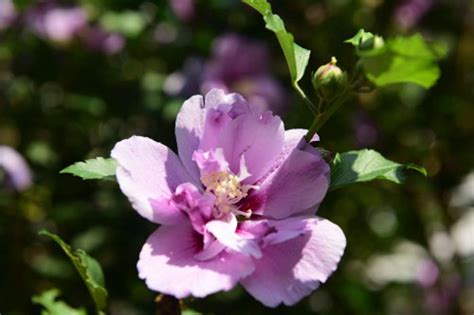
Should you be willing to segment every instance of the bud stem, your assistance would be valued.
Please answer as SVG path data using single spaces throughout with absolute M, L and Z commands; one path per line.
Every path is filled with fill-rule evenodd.
M 349 95 L 347 88 L 342 94 L 334 99 L 335 100 L 330 101 L 327 107 L 322 103 L 320 104 L 320 108 L 327 108 L 327 110 L 319 113 L 315 116 L 315 118 L 306 135 L 305 136 L 305 140 L 309 143 L 313 137 L 319 130 L 328 120 L 339 108 L 347 99 Z M 321 102 L 325 102 L 322 99 Z
M 294 83 L 293 86 L 294 88 L 302 98 L 309 108 L 313 114 L 313 115 L 317 115 L 317 109 L 313 102 L 308 98 L 304 92 L 297 83 Z

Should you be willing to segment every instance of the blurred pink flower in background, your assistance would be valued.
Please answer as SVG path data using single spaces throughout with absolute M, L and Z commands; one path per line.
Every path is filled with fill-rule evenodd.
M 270 56 L 265 46 L 261 43 L 246 38 L 236 34 L 229 34 L 218 38 L 213 42 L 212 55 L 205 68 L 201 85 L 201 93 L 205 93 L 214 88 L 220 88 L 228 91 L 232 90 L 242 94 L 248 99 L 251 104 L 277 112 L 282 111 L 287 100 L 283 89 L 279 83 L 272 77 L 269 66 Z
M 436 263 L 431 259 L 425 259 L 420 261 L 416 269 L 416 282 L 424 287 L 430 287 L 434 285 L 438 279 L 439 275 L 440 275 L 440 271 Z
M 354 113 L 352 120 L 352 125 L 354 140 L 356 147 L 360 148 L 364 148 L 372 146 L 377 141 L 379 133 L 374 123 L 365 111 L 358 111 Z
M 26 11 L 24 20 L 27 27 L 31 29 L 36 34 L 44 39 L 59 43 L 67 43 L 75 39 L 80 39 L 85 46 L 89 50 L 106 54 L 114 54 L 120 52 L 123 48 L 125 44 L 125 38 L 120 34 L 103 30 L 100 26 L 91 25 L 84 9 L 78 6 L 70 7 L 65 7 L 58 5 L 54 0 L 40 1 L 32 6 Z
M 429 314 L 438 315 L 444 315 L 453 314 L 452 312 L 455 308 L 456 303 L 460 293 L 462 289 L 462 279 L 457 275 L 451 274 L 441 281 L 439 285 L 434 285 L 429 287 L 425 287 L 424 298 L 424 306 L 426 310 Z
M 6 29 L 13 22 L 17 15 L 17 13 L 14 5 L 12 1 L 10 0 L 0 0 L 0 30 Z
M 83 31 L 80 37 L 84 42 L 87 48 L 93 51 L 100 52 L 107 54 L 114 54 L 120 52 L 124 48 L 125 42 L 125 38 L 120 34 L 106 31 L 98 27 L 88 26 Z
M 433 0 L 409 0 L 405 1 L 395 9 L 394 16 L 397 23 L 403 28 L 407 29 L 411 28 L 417 24 L 423 17 L 433 6 L 435 1 Z
M 116 174 L 120 187 L 138 213 L 147 219 L 161 225 L 149 238 L 141 251 L 138 265 L 139 275 L 150 289 L 181 298 L 190 296 L 201 297 L 220 291 L 229 291 L 239 282 L 253 296 L 265 305 L 274 307 L 280 304 L 293 305 L 309 294 L 325 281 L 336 268 L 346 245 L 345 236 L 338 226 L 313 214 L 326 195 L 329 184 L 329 167 L 315 148 L 304 141 L 305 129 L 285 130 L 282 120 L 268 111 L 262 111 L 252 106 L 239 94 L 226 94 L 221 90 L 214 89 L 204 96 L 193 96 L 184 103 L 177 117 L 175 129 L 179 156 L 163 145 L 148 138 L 134 136 L 116 144 L 111 154 L 119 164 Z
M 264 45 L 260 43 L 235 34 L 230 34 L 218 38 L 214 41 L 210 58 L 206 62 L 196 58 L 191 58 L 184 64 L 183 69 L 170 75 L 165 83 L 164 89 L 169 95 L 188 97 L 196 93 L 206 93 L 216 87 L 225 91 L 234 91 L 243 95 L 254 106 L 280 113 L 284 112 L 288 99 L 284 89 L 278 81 L 274 79 L 270 71 L 268 51 Z
M 78 7 L 61 7 L 50 1 L 40 1 L 39 3 L 29 9 L 26 14 L 25 21 L 28 26 L 38 35 L 47 39 L 58 42 L 67 42 L 73 39 L 87 23 L 87 16 L 84 10 Z
M 177 17 L 183 21 L 189 21 L 194 17 L 195 11 L 195 0 L 170 0 L 170 4 L 173 11 L 176 15 Z
M 11 147 L 0 145 L 0 170 L 3 170 L 5 177 L 5 183 L 8 188 L 12 188 L 18 191 L 25 190 L 31 186 L 32 182 L 32 174 L 28 165 L 24 158 L 15 150 Z

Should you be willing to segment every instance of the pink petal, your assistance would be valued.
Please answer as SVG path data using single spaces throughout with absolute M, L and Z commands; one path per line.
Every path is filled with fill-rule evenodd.
M 295 238 L 299 236 L 304 235 L 307 224 L 308 217 L 292 217 L 287 219 L 279 221 L 269 220 L 267 222 L 269 229 L 274 233 L 270 233 L 263 238 L 264 246 L 275 244 L 282 243 Z
M 215 196 L 210 193 L 206 193 L 202 194 L 192 183 L 185 183 L 178 186 L 173 196 L 170 203 L 182 211 L 188 214 L 188 217 L 192 225 L 197 232 L 204 235 L 204 224 L 211 219 L 213 209 L 215 201 Z
M 206 228 L 217 240 L 228 248 L 240 253 L 253 256 L 259 259 L 262 255 L 260 249 L 254 240 L 246 238 L 236 233 L 236 224 L 233 224 L 233 222 L 226 222 L 219 220 L 214 220 L 206 223 Z
M 269 245 L 262 250 L 263 258 L 254 260 L 256 269 L 254 273 L 242 280 L 241 283 L 249 293 L 266 306 L 274 307 L 282 303 L 286 305 L 293 305 L 309 294 L 319 286 L 321 282 L 325 282 L 332 272 L 336 269 L 344 250 L 346 243 L 345 237 L 340 228 L 329 221 L 320 218 L 306 219 L 306 227 L 302 229 L 300 235 L 292 239 L 280 243 Z
M 259 179 L 259 182 L 262 182 L 279 168 L 297 146 L 302 140 L 307 133 L 307 129 L 290 129 L 285 131 L 284 137 L 284 141 L 283 146 L 281 151 L 275 160 L 272 166 L 268 171 L 266 175 Z M 311 142 L 315 141 L 319 141 L 319 137 L 316 133 L 312 138 Z
M 194 151 L 198 150 L 200 144 L 203 136 L 203 132 L 208 110 L 220 106 L 225 105 L 229 106 L 238 101 L 240 102 L 244 100 L 239 94 L 226 94 L 221 90 L 213 89 L 206 94 L 204 98 L 198 94 L 185 101 L 180 111 L 177 116 L 175 130 L 176 137 L 179 155 L 185 167 L 195 180 L 199 180 L 199 170 L 192 158 Z
M 202 297 L 222 290 L 227 291 L 233 288 L 239 280 L 253 272 L 254 268 L 251 258 L 245 255 L 223 251 L 211 260 L 199 261 L 194 258 L 200 250 L 196 235 L 191 226 L 186 224 L 172 226 L 162 226 L 149 237 L 140 254 L 140 258 L 137 266 L 140 278 L 145 279 L 147 285 L 150 289 L 167 294 L 171 294 L 177 298 L 184 298 L 189 296 Z
M 192 181 L 186 172 L 177 156 L 167 147 L 146 137 L 133 136 L 134 137 L 118 142 L 111 152 L 111 156 L 116 159 L 119 165 L 117 169 L 116 174 L 121 190 L 129 199 L 134 209 L 142 216 L 153 222 L 164 224 L 173 224 L 186 217 L 176 207 L 168 203 L 168 200 L 179 184 Z
M 205 151 L 199 150 L 195 151 L 193 155 L 193 159 L 199 167 L 201 175 L 217 172 L 224 171 L 228 171 L 229 169 L 228 163 L 225 159 L 223 151 L 220 147 L 216 149 L 212 150 L 204 152 Z
M 201 251 L 194 255 L 194 259 L 201 261 L 205 261 L 215 257 L 216 256 L 224 250 L 227 247 L 218 241 L 218 240 L 214 239 L 214 240 L 210 242 L 207 246 L 205 245 L 203 249 Z
M 199 171 L 192 158 L 193 153 L 198 148 L 202 135 L 205 117 L 204 101 L 202 95 L 195 95 L 184 102 L 179 113 L 178 114 L 176 120 L 175 132 L 179 156 L 180 156 L 182 162 L 188 171 L 195 180 L 199 180 Z
M 326 193 L 329 186 L 329 166 L 323 159 L 318 151 L 310 145 L 302 141 L 287 155 L 286 159 L 280 161 L 281 164 L 259 184 L 260 188 L 253 193 L 246 199 L 246 203 L 242 208 L 251 209 L 255 213 L 269 217 L 279 219 L 285 218 L 295 214 L 303 212 L 310 208 L 314 208 L 319 205 Z
M 243 156 L 246 164 L 247 170 L 252 175 L 243 182 L 248 183 L 253 183 L 259 178 L 266 173 L 282 149 L 284 140 L 284 127 L 280 118 L 268 112 L 262 114 L 254 111 L 239 114 L 233 119 L 221 119 L 222 125 L 213 133 L 216 138 L 214 142 L 209 145 L 209 142 L 202 144 L 204 145 L 223 148 L 225 156 L 234 174 L 239 174 L 241 162 Z M 234 111 L 228 114 L 234 115 L 240 110 L 245 110 L 244 106 L 237 106 Z M 210 120 L 205 124 L 211 124 Z

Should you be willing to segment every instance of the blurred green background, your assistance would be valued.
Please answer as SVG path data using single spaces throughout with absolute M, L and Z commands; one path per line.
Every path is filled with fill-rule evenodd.
M 58 172 L 74 162 L 97 156 L 107 156 L 115 143 L 134 134 L 148 136 L 175 149 L 174 118 L 184 98 L 201 92 L 202 76 L 213 63 L 232 63 L 220 55 L 216 39 L 231 34 L 243 36 L 247 42 L 267 50 L 269 57 L 265 75 L 272 78 L 269 108 L 278 97 L 278 109 L 288 127 L 310 127 L 310 112 L 291 90 L 286 64 L 274 35 L 265 30 L 261 16 L 237 0 L 181 0 L 165 1 L 111 0 L 53 1 L 0 0 L 0 145 L 12 146 L 25 157 L 34 174 L 33 185 L 22 192 L 0 187 L 0 314 L 38 314 L 40 308 L 31 303 L 31 296 L 52 287 L 61 288 L 63 299 L 74 306 L 92 306 L 87 290 L 65 255 L 50 241 L 37 235 L 39 229 L 46 228 L 57 233 L 74 246 L 82 248 L 98 259 L 103 266 L 110 295 L 109 314 L 154 314 L 154 296 L 137 276 L 136 263 L 141 246 L 156 226 L 137 215 L 114 182 L 84 181 Z M 318 213 L 341 226 L 347 237 L 348 245 L 340 266 L 327 283 L 294 307 L 265 308 L 240 288 L 203 299 L 186 300 L 185 305 L 203 314 L 474 314 L 474 0 L 416 0 L 398 1 L 376 0 L 273 0 L 274 11 L 282 17 L 299 44 L 313 51 L 309 69 L 314 70 L 335 55 L 341 68 L 351 71 L 356 60 L 351 46 L 343 43 L 361 28 L 386 36 L 421 32 L 427 39 L 440 41 L 449 47 L 447 57 L 441 62 L 442 76 L 429 92 L 412 85 L 400 85 L 354 96 L 321 130 L 321 146 L 335 153 L 370 146 L 398 163 L 414 162 L 425 167 L 429 174 L 426 178 L 413 173 L 406 184 L 400 186 L 387 182 L 360 184 L 329 193 Z M 252 73 L 225 80 L 229 89 L 251 94 L 260 88 Z M 302 84 L 307 91 L 312 91 L 308 72 Z M 249 63 L 260 60 L 250 53 Z M 237 56 L 247 52 L 244 45 Z

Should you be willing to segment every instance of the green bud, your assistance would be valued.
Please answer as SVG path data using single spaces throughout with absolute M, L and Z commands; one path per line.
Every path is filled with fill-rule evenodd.
M 320 98 L 328 101 L 333 99 L 339 95 L 345 90 L 347 83 L 347 75 L 340 68 L 336 66 L 337 61 L 335 57 L 332 57 L 331 62 L 325 65 L 319 67 L 314 74 L 312 79 L 312 83 L 317 93 Z
M 376 35 L 365 38 L 367 39 L 362 38 L 358 46 L 357 47 L 359 51 L 364 51 L 375 50 L 379 49 L 383 47 L 385 43 L 383 37 Z

